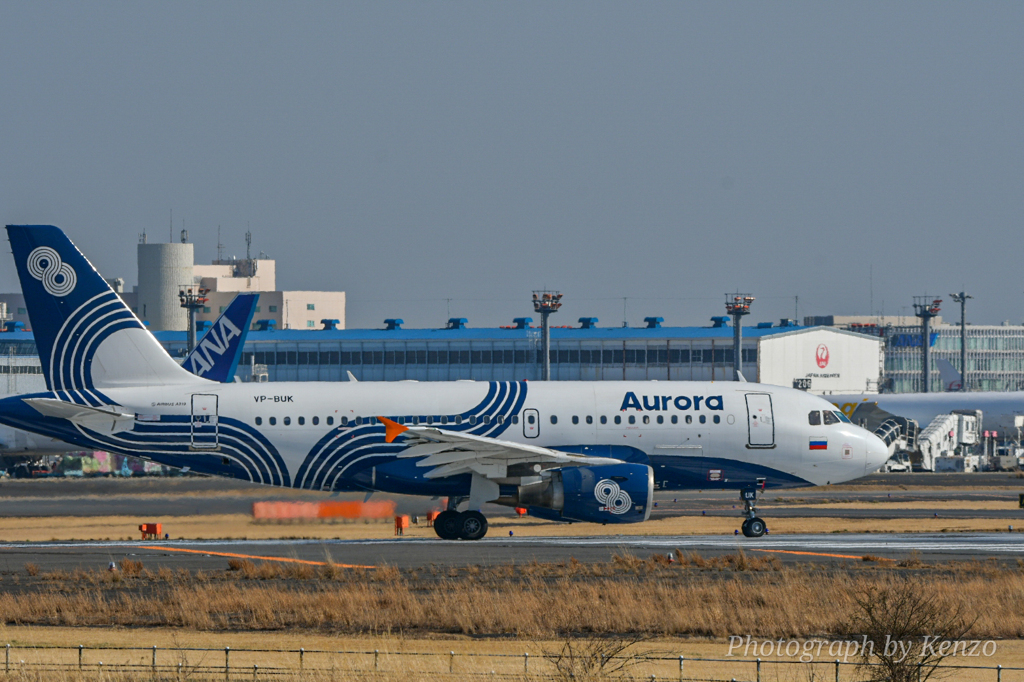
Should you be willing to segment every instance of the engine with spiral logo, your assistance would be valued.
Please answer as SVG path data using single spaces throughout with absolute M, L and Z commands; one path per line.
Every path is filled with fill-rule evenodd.
M 63 262 L 59 254 L 50 247 L 40 246 L 31 251 L 27 260 L 27 269 L 33 278 L 40 281 L 47 293 L 57 297 L 65 297 L 73 291 L 77 282 L 77 276 L 74 269 L 69 265 Z
M 605 479 L 598 482 L 593 491 L 598 502 L 602 504 L 601 511 L 607 511 L 613 514 L 623 514 L 627 512 L 632 505 L 632 501 L 628 493 L 622 490 L 618 483 L 609 479 Z

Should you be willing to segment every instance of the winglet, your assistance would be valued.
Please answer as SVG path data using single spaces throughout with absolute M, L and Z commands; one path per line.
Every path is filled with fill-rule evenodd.
M 408 428 L 394 421 L 378 415 L 378 420 L 386 426 L 386 434 L 385 441 L 388 443 L 392 443 L 395 439 L 397 437 L 409 429 Z

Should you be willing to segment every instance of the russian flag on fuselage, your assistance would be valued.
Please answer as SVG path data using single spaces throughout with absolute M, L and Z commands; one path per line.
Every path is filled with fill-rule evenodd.
M 823 438 L 819 438 L 811 437 L 809 441 L 809 450 L 827 450 L 827 439 Z

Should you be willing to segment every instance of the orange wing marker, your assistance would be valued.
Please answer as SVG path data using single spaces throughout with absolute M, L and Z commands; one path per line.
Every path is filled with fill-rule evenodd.
M 396 437 L 408 430 L 408 427 L 401 425 L 394 421 L 381 416 L 376 417 L 386 426 L 386 434 L 385 441 L 388 443 L 392 443 Z

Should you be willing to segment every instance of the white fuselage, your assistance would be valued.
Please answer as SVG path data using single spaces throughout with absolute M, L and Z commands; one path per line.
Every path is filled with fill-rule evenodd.
M 642 453 L 654 468 L 656 482 L 673 479 L 673 471 L 685 471 L 686 487 L 734 486 L 764 477 L 770 485 L 826 484 L 855 479 L 877 469 L 887 457 L 884 444 L 870 433 L 850 423 L 810 425 L 808 412 L 834 409 L 826 400 L 791 389 L 757 384 L 724 382 L 388 382 L 332 383 L 300 382 L 227 384 L 200 381 L 179 386 L 105 389 L 105 395 L 138 417 L 133 431 L 89 438 L 90 446 L 146 457 L 179 466 L 190 457 L 214 456 L 228 461 L 243 456 L 231 449 L 246 439 L 245 433 L 257 433 L 280 457 L 265 468 L 285 468 L 279 478 L 250 471 L 253 480 L 314 489 L 338 489 L 369 465 L 379 466 L 394 458 L 378 438 L 355 442 L 355 432 L 377 416 L 453 430 L 460 430 L 510 441 L 605 456 Z M 155 444 L 162 434 L 175 443 L 171 462 Z M 195 401 L 209 412 L 216 406 L 216 420 L 193 415 Z M 198 450 L 196 437 L 184 438 L 187 429 L 199 434 Z M 139 431 L 152 434 L 143 442 L 136 436 Z M 161 422 L 179 420 L 172 430 Z M 201 448 L 213 445 L 217 441 L 215 454 Z

